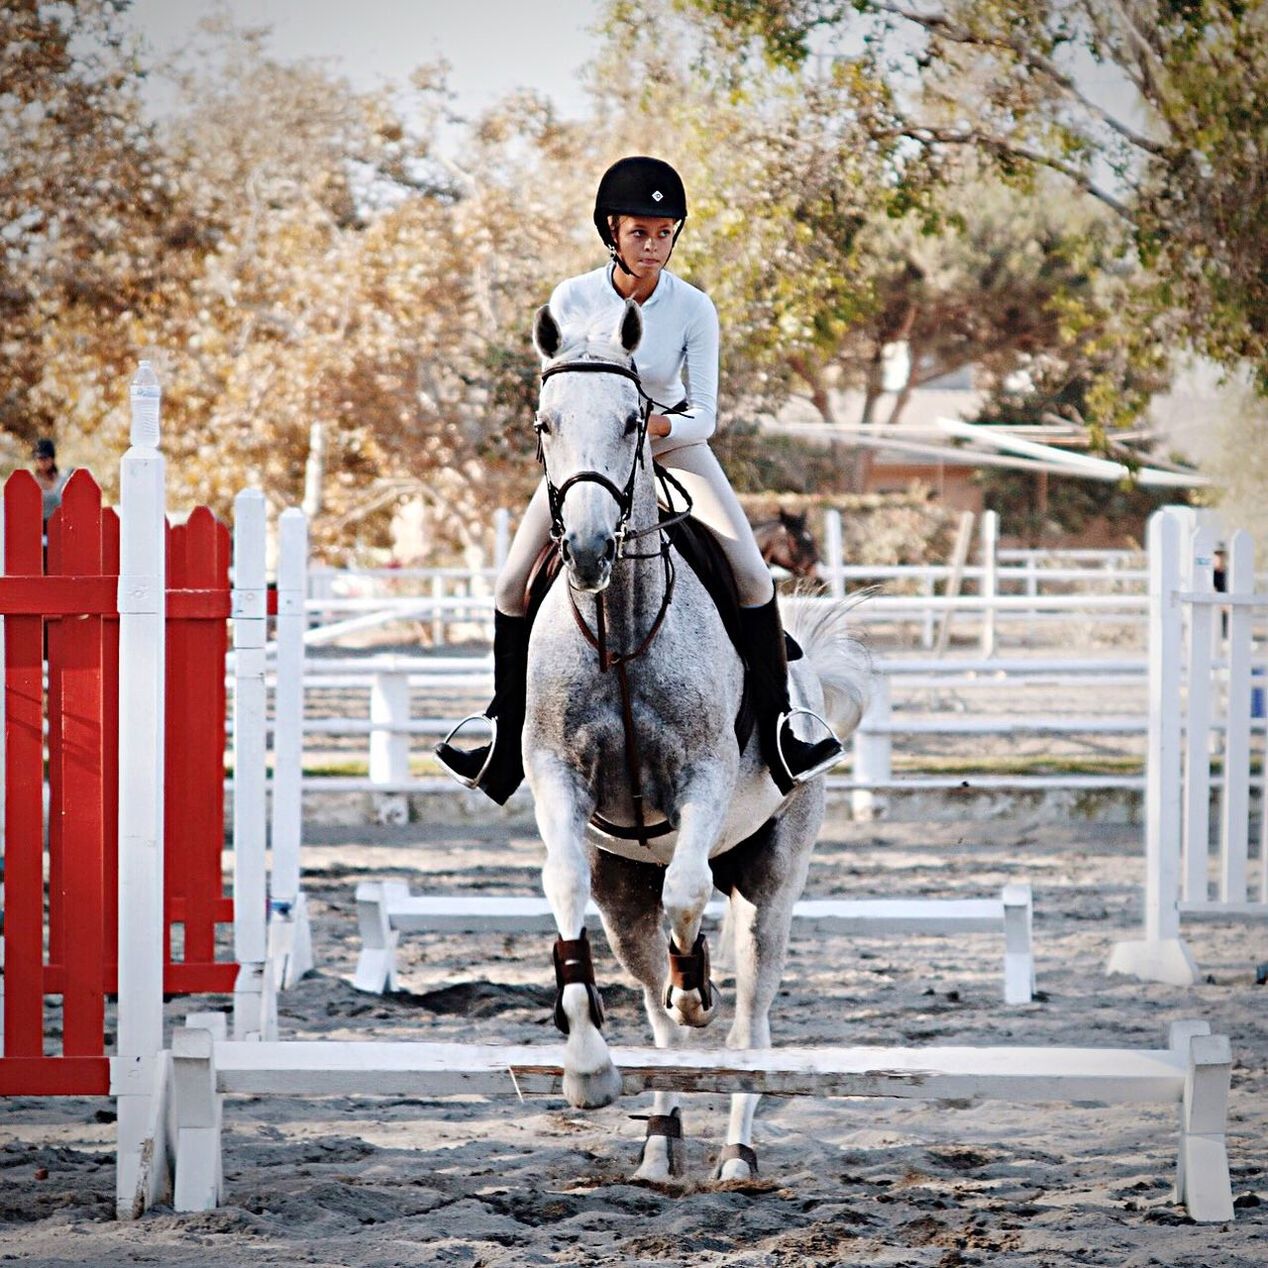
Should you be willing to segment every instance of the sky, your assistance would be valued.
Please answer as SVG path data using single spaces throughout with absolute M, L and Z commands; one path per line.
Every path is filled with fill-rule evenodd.
M 186 43 L 202 18 L 224 6 L 238 25 L 272 27 L 271 51 L 281 60 L 312 58 L 331 59 L 332 69 L 347 76 L 359 90 L 378 89 L 389 81 L 404 85 L 415 67 L 443 56 L 452 64 L 451 83 L 459 113 L 474 114 L 514 87 L 531 87 L 546 93 L 565 117 L 583 115 L 585 99 L 577 73 L 598 46 L 593 30 L 602 15 L 602 0 L 347 0 L 222 0 L 134 0 L 125 20 L 162 54 L 177 50 Z

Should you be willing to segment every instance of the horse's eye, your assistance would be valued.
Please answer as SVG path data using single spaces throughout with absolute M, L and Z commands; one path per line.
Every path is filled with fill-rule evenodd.
M 638 427 L 640 416 L 636 413 L 631 413 L 626 417 L 624 428 L 624 435 L 629 436 L 633 434 Z
M 540 435 L 551 435 L 551 429 L 549 420 L 545 417 L 539 414 L 536 418 L 534 426 L 536 432 Z

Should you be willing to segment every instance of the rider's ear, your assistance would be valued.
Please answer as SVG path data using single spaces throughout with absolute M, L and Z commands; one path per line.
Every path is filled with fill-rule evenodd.
M 634 300 L 627 300 L 619 331 L 620 344 L 627 354 L 632 354 L 641 340 L 643 329 L 640 307 Z
M 561 333 L 548 305 L 543 305 L 536 312 L 534 322 L 533 337 L 536 348 L 544 358 L 552 358 L 558 353 L 561 346 Z

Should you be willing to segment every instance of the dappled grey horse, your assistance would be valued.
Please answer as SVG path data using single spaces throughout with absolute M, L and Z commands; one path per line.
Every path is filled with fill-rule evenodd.
M 713 600 L 691 568 L 679 565 L 658 520 L 656 481 L 646 428 L 649 409 L 631 362 L 643 330 L 638 306 L 630 302 L 613 332 L 560 328 L 547 306 L 537 313 L 533 338 L 546 361 L 537 422 L 556 536 L 565 568 L 542 602 L 531 633 L 523 754 L 546 854 L 542 882 L 556 921 L 557 1024 L 566 1035 L 564 1092 L 575 1107 L 603 1106 L 618 1097 L 622 1084 L 602 1034 L 603 1014 L 584 925 L 586 903 L 593 894 L 616 957 L 639 980 L 657 1047 L 677 1047 L 689 1028 L 707 1025 L 719 1007 L 700 923 L 716 884 L 729 894 L 728 922 L 734 936 L 735 998 L 728 1047 L 768 1047 L 768 1013 L 781 978 L 794 903 L 801 892 L 825 805 L 822 775 L 782 797 L 762 763 L 755 735 L 741 750 L 736 727 L 744 686 L 744 669 Z M 845 606 L 824 604 L 792 622 L 806 654 L 789 665 L 794 708 L 830 714 L 842 735 L 855 727 L 865 705 L 867 657 L 845 632 Z M 681 1123 L 676 1094 L 657 1092 L 637 1175 L 656 1180 L 680 1172 Z M 747 1179 L 757 1171 L 750 1136 L 758 1095 L 735 1095 L 719 1175 Z

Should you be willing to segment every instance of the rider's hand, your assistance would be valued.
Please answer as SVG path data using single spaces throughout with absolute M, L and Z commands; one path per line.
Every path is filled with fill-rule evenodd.
M 649 419 L 648 428 L 649 434 L 655 438 L 661 438 L 670 435 L 671 429 L 671 422 L 669 418 L 663 415 L 652 414 Z

